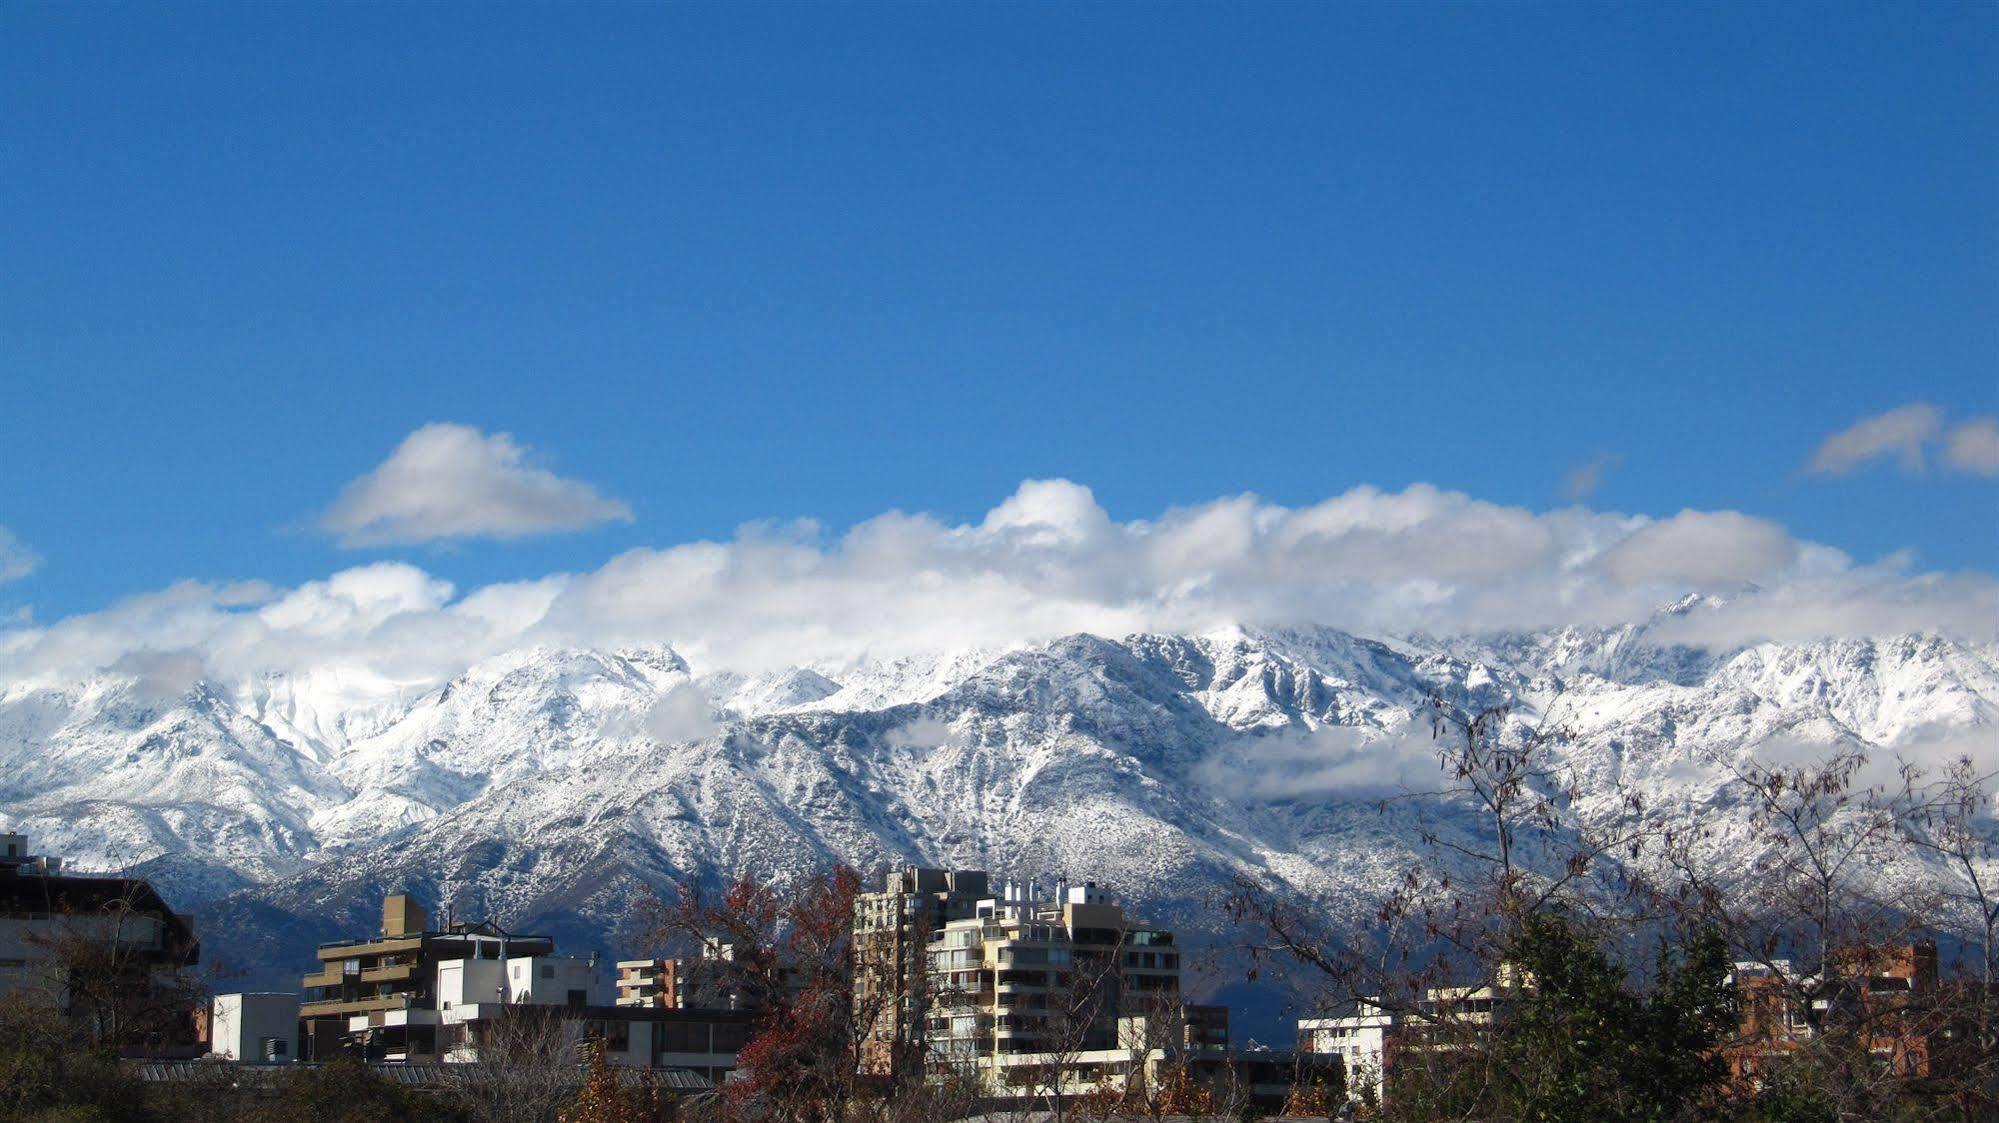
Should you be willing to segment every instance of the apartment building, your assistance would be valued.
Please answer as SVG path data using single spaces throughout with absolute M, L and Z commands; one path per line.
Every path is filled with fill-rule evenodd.
M 358 1053 L 374 1061 L 432 1061 L 440 1057 L 438 1028 L 454 1010 L 453 1024 L 478 1016 L 462 1008 L 523 1003 L 586 1006 L 596 1000 L 594 966 L 589 961 L 556 956 L 551 938 L 509 933 L 490 923 L 452 923 L 432 930 L 428 910 L 408 895 L 394 894 L 385 899 L 379 935 L 327 944 L 316 950 L 320 968 L 302 979 L 305 1000 L 300 1007 L 307 1059 L 320 1060 L 342 1053 Z
M 952 921 L 972 916 L 979 902 L 990 897 L 990 879 L 986 871 L 934 869 L 910 865 L 888 872 L 880 891 L 856 895 L 853 952 L 856 1008 L 867 1020 L 861 1051 L 863 1073 L 880 1076 L 895 1071 L 919 1074 L 923 1068 L 925 985 L 930 937 Z
M 616 1004 L 620 1006 L 674 1009 L 689 1005 L 687 959 L 669 957 L 635 960 L 616 961 Z
M 1736 963 L 1730 977 L 1738 997 L 1740 1020 L 1736 1039 L 1724 1051 L 1733 1081 L 1753 1091 L 1770 1070 L 1786 1062 L 1826 1026 L 1854 1034 L 1887 1071 L 1905 1078 L 1931 1075 L 1933 1038 L 1949 1037 L 1949 1026 L 1929 1024 L 1923 1008 L 1939 989 L 1938 949 L 1932 941 L 1886 948 L 1840 949 L 1817 971 L 1798 971 L 1789 960 Z
M 1401 1020 L 1399 1015 L 1367 1008 L 1355 1014 L 1339 1017 L 1300 1020 L 1298 1048 L 1316 1054 L 1337 1056 L 1345 1067 L 1347 1092 L 1350 1099 L 1361 1100 L 1370 1089 L 1377 1104 L 1386 1102 L 1389 1042 Z
M 199 962 L 200 947 L 189 918 L 174 912 L 148 881 L 113 875 L 87 875 L 66 871 L 60 858 L 32 854 L 24 834 L 0 833 L 0 994 L 20 994 L 80 1018 L 112 1011 L 84 1009 L 90 1003 L 116 1002 L 115 1021 L 131 1028 L 121 1040 L 107 1043 L 132 1056 L 164 1057 L 191 1056 L 199 1052 L 194 991 L 184 973 Z
M 1058 881 L 1049 895 L 1036 883 L 1007 882 L 1000 895 L 975 902 L 970 917 L 947 921 L 929 939 L 925 1044 L 930 1067 L 974 1078 L 995 1096 L 1024 1095 L 1058 1082 L 1069 1093 L 1122 1086 L 1140 1065 L 1151 1071 L 1189 1050 L 1188 1017 L 1180 1001 L 1181 960 L 1171 932 L 1128 917 L 1107 890 L 1092 883 L 1074 886 Z
M 735 973 L 736 948 L 723 942 L 702 948 L 697 956 L 617 961 L 617 1005 L 674 1009 L 752 1009 L 759 1000 Z M 802 984 L 795 969 L 779 964 L 775 982 L 779 987 L 795 989 Z
M 1489 984 L 1429 988 L 1405 1009 L 1387 1009 L 1378 998 L 1360 1001 L 1355 1012 L 1344 1016 L 1299 1020 L 1298 1048 L 1306 1053 L 1336 1056 L 1344 1066 L 1348 1099 L 1359 1102 L 1371 1091 L 1375 1104 L 1387 1103 L 1390 1078 L 1399 1054 L 1435 1053 L 1461 1047 L 1461 1033 L 1477 1033 L 1504 1015 L 1507 1008 L 1535 990 L 1532 976 L 1510 964 L 1502 964 Z

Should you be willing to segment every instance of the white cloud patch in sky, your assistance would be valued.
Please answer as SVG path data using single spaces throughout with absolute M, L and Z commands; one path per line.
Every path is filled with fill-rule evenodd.
M 1893 456 L 1904 471 L 1920 471 L 1924 466 L 1924 447 L 1938 432 L 1942 423 L 1942 412 L 1928 403 L 1915 402 L 1866 418 L 1825 438 L 1807 464 L 1806 471 L 1815 474 L 1845 474 L 1864 463 L 1883 456 Z
M 927 716 L 919 716 L 888 731 L 884 736 L 885 743 L 893 748 L 928 750 L 954 743 L 958 733 L 949 723 Z
M 1563 477 L 1562 492 L 1565 499 L 1573 503 L 1585 502 L 1598 492 L 1606 476 L 1622 462 L 1622 455 L 1606 451 L 1569 470 Z
M 1945 463 L 1954 470 L 1988 477 L 1999 476 L 1999 420 L 1992 417 L 1977 417 L 1959 424 L 1951 429 L 1945 438 L 1944 453 Z
M 110 673 L 130 678 L 132 694 L 144 701 L 157 704 L 173 701 L 187 694 L 206 675 L 206 666 L 200 654 L 191 650 L 164 651 L 144 649 L 125 653 L 108 668 Z
M 508 539 L 581 530 L 604 522 L 632 520 L 630 508 L 583 482 L 566 479 L 528 462 L 528 451 L 508 433 L 486 434 L 463 424 L 431 423 L 409 434 L 383 463 L 349 484 L 320 518 L 320 525 L 345 547 L 381 546 L 474 538 Z
M 482 657 L 533 644 L 611 648 L 666 642 L 698 669 L 744 672 L 1010 645 L 1071 633 L 1198 632 L 1229 626 L 1327 625 L 1363 634 L 1453 634 L 1646 621 L 1691 591 L 1714 594 L 1704 606 L 1656 622 L 1655 636 L 1706 646 L 1935 630 L 1987 643 L 1999 637 L 1999 583 L 1987 575 L 1917 573 L 1905 556 L 1860 566 L 1838 550 L 1795 538 L 1777 524 L 1732 511 L 1686 511 L 1662 520 L 1571 507 L 1538 513 L 1420 484 L 1395 493 L 1362 486 L 1305 507 L 1283 507 L 1244 494 L 1168 510 L 1150 519 L 1114 521 L 1079 483 L 1031 480 L 982 518 L 961 524 L 893 510 L 834 535 L 811 523 L 747 526 L 732 539 L 625 551 L 595 570 L 461 590 L 411 564 L 380 562 L 293 587 L 187 582 L 124 600 L 98 612 L 0 632 L 0 681 L 66 681 L 110 667 L 135 650 L 197 651 L 211 674 L 231 683 L 267 671 L 352 670 L 358 678 L 415 690 L 440 683 Z
M 29 576 L 39 569 L 43 561 L 42 557 L 5 526 L 0 526 L 0 582 L 12 581 Z
M 1809 474 L 1842 475 L 1876 458 L 1893 457 L 1904 472 L 1923 472 L 1931 446 L 1940 444 L 1941 465 L 1951 471 L 1988 477 L 1999 476 L 1999 418 L 1976 415 L 1945 430 L 1943 411 L 1919 401 L 1864 419 L 1826 438 L 1805 467 Z

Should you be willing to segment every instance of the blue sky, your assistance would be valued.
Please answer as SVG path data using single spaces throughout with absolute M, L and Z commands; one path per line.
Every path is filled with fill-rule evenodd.
M 372 560 L 406 558 L 462 587 L 596 567 L 626 548 L 732 536 L 742 522 L 812 517 L 836 529 L 896 508 L 974 523 L 1028 477 L 1078 480 L 1120 521 L 1242 492 L 1301 506 L 1367 483 L 1394 491 L 1419 482 L 1537 511 L 1566 505 L 1565 474 L 1605 456 L 1592 507 L 1665 518 L 1685 508 L 1740 511 L 1867 561 L 1908 548 L 1922 570 L 1999 569 L 1993 476 L 1948 466 L 1949 435 L 1999 408 L 1999 10 L 1990 5 L 688 6 L 28 6 L 0 9 L 0 481 L 0 523 L 40 564 L 0 586 L 0 608 L 50 621 L 186 578 L 297 583 Z M 590 488 L 613 515 L 574 532 L 424 541 L 339 534 L 325 512 L 422 425 L 512 434 L 528 463 Z M 1912 402 L 1936 407 L 1920 473 L 1889 452 L 1834 475 L 1806 470 L 1830 434 Z

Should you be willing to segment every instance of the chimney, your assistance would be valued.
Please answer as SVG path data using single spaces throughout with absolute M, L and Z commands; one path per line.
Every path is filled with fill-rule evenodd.
M 422 934 L 427 928 L 429 920 L 428 910 L 408 894 L 391 894 L 384 900 L 382 918 L 382 936 L 387 938 Z

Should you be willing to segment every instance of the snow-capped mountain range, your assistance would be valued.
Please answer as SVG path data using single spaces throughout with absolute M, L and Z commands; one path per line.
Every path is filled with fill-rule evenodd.
M 1725 764 L 1769 745 L 1853 743 L 1904 753 L 1999 752 L 1999 647 L 1917 635 L 1706 652 L 1648 643 L 1645 626 L 1474 638 L 1365 638 L 1322 627 L 1106 638 L 1079 634 L 1011 648 L 786 669 L 756 676 L 698 672 L 669 647 L 519 650 L 475 664 L 439 688 L 411 694 L 329 671 L 187 687 L 127 668 L 71 683 L 0 683 L 0 823 L 82 866 L 136 865 L 201 918 L 208 955 L 274 982 L 296 973 L 315 941 L 369 930 L 382 893 L 407 886 L 463 914 L 557 934 L 573 947 L 629 950 L 631 906 L 645 888 L 689 877 L 786 876 L 839 858 L 865 869 L 900 860 L 1107 881 L 1148 915 L 1215 935 L 1221 922 L 1204 906 L 1240 872 L 1333 908 L 1392 882 L 1413 854 L 1421 800 L 1380 806 L 1382 795 L 1436 786 L 1440 776 L 1422 711 L 1436 693 L 1469 705 L 1514 696 L 1528 715 L 1556 705 L 1593 814 L 1622 814 L 1615 790 L 1639 791 L 1652 813 L 1711 826 L 1726 853 L 1738 812 L 1724 795 Z

